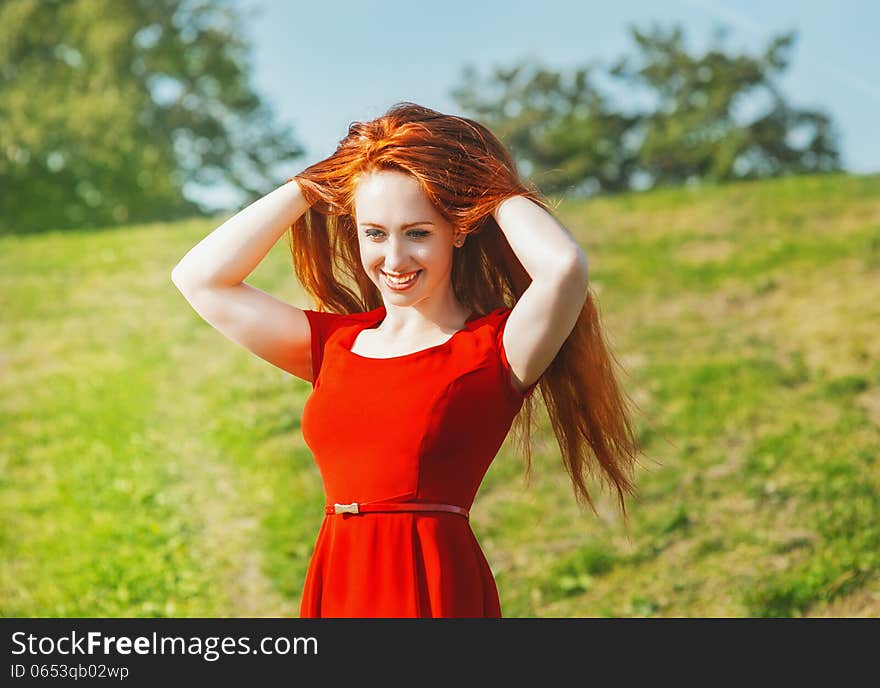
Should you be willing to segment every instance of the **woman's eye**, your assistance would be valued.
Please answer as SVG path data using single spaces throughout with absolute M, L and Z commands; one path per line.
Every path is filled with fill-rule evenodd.
M 413 230 L 407 233 L 417 238 L 422 238 L 430 234 L 430 232 L 426 230 Z M 371 237 L 376 237 L 385 234 L 379 230 L 369 229 L 365 231 L 366 236 Z

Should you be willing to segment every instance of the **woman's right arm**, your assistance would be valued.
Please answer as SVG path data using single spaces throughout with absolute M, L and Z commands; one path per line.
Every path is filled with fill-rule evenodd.
M 289 181 L 246 207 L 214 230 L 191 249 L 171 271 L 172 282 L 200 316 L 224 335 L 268 362 L 300 378 L 311 381 L 310 329 L 308 320 L 303 310 L 282 301 L 261 290 L 244 283 L 244 279 L 255 269 L 285 231 L 309 208 L 297 181 Z

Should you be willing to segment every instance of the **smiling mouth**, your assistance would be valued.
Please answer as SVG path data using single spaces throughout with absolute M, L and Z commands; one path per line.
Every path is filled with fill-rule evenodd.
M 388 281 L 396 286 L 402 286 L 411 283 L 420 274 L 421 270 L 417 270 L 402 277 L 393 276 L 381 270 L 382 273 Z

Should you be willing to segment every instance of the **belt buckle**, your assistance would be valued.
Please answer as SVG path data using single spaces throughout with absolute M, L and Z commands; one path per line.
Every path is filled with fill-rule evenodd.
M 359 513 L 358 505 L 357 501 L 349 504 L 344 504 L 334 503 L 334 514 L 348 513 L 352 513 L 356 514 Z

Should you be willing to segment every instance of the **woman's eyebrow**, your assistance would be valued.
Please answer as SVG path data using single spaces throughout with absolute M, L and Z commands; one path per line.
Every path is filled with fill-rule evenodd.
M 421 225 L 433 225 L 434 223 L 427 221 L 420 221 L 404 224 L 401 228 L 405 229 L 412 226 Z M 362 226 L 371 226 L 380 228 L 385 230 L 385 227 L 380 224 L 371 222 L 364 222 L 359 224 Z

